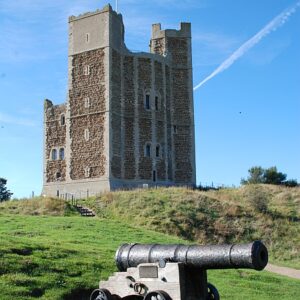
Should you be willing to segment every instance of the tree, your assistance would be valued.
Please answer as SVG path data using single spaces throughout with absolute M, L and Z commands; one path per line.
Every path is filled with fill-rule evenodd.
M 264 170 L 263 179 L 264 177 L 264 183 L 268 184 L 272 184 L 277 185 L 283 184 L 286 179 L 287 175 L 277 171 L 277 170 L 276 166 L 274 166 Z
M 248 170 L 249 175 L 247 179 L 248 180 L 246 180 L 242 178 L 241 183 L 242 184 L 255 184 L 264 183 L 264 171 L 265 171 L 262 167 L 258 166 L 254 166 Z
M 7 181 L 6 179 L 0 177 L 0 202 L 5 201 L 10 199 L 10 197 L 14 194 L 9 191 L 9 189 L 8 191 L 6 187 Z
M 290 187 L 294 187 L 298 185 L 298 184 L 297 180 L 293 179 L 289 180 L 286 180 L 287 176 L 287 175 L 283 173 L 278 171 L 276 166 L 275 166 L 265 169 L 259 166 L 254 166 L 248 170 L 249 175 L 247 179 L 242 178 L 241 180 L 241 184 L 265 184 L 284 185 Z

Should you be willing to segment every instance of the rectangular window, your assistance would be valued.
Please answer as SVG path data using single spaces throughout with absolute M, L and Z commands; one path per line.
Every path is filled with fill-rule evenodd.
M 159 99 L 157 95 L 155 98 L 155 110 L 158 111 L 159 109 Z
M 147 144 L 145 150 L 145 156 L 147 157 L 151 157 L 151 145 L 149 144 Z
M 86 43 L 89 43 L 90 39 L 90 34 L 88 33 L 86 33 Z
M 157 171 L 153 170 L 153 182 L 156 182 L 156 172 Z
M 156 147 L 156 157 L 160 157 L 160 147 L 158 144 Z
M 173 133 L 175 133 L 176 134 L 178 129 L 177 126 L 178 125 L 173 125 Z
M 146 94 L 145 99 L 145 108 L 148 110 L 150 110 L 150 95 L 148 94 Z

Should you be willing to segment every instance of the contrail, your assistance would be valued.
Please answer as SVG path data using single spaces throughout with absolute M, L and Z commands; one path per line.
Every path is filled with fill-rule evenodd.
M 197 85 L 193 88 L 194 92 L 196 90 L 208 81 L 231 66 L 234 62 L 245 54 L 249 50 L 258 43 L 260 42 L 260 40 L 269 34 L 273 31 L 275 31 L 280 27 L 284 25 L 288 20 L 296 11 L 300 6 L 300 1 L 299 1 L 290 7 L 285 10 L 277 16 L 255 35 L 246 42 L 241 46 L 227 59 L 214 71 Z

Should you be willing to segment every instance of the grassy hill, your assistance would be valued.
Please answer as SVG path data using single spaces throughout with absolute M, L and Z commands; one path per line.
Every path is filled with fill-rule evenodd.
M 272 256 L 296 264 L 299 246 L 299 189 L 283 189 L 275 187 L 258 187 L 259 193 L 266 188 L 269 199 L 267 212 L 259 213 L 254 209 L 248 188 L 237 190 L 226 190 L 203 192 L 172 188 L 108 193 L 97 199 L 81 200 L 99 212 L 98 218 L 86 218 L 78 216 L 69 204 L 55 199 L 38 199 L 22 201 L 12 201 L 0 204 L 0 300 L 6 300 L 16 298 L 21 300 L 30 299 L 87 299 L 91 290 L 97 287 L 100 278 L 106 278 L 116 270 L 114 263 L 114 253 L 119 245 L 126 242 L 186 243 L 193 239 L 200 242 L 245 241 L 255 238 L 262 234 L 264 239 L 275 252 Z M 223 299 L 285 299 L 297 299 L 300 293 L 299 281 L 285 278 L 264 271 L 258 272 L 247 270 L 208 270 L 209 281 L 216 285 Z M 282 239 L 277 242 L 267 237 L 271 235 Z M 293 239 L 289 248 L 285 245 L 286 241 Z M 285 250 L 289 254 L 281 254 Z M 229 230 L 235 230 L 233 235 Z
M 300 188 L 291 188 L 267 185 L 250 185 L 237 189 L 223 189 L 207 192 L 191 190 L 183 188 L 164 188 L 114 192 L 105 194 L 100 197 L 81 200 L 80 202 L 96 211 L 99 216 L 119 219 L 130 224 L 177 236 L 181 238 L 194 241 L 198 243 L 225 243 L 244 242 L 259 239 L 263 240 L 267 245 L 270 253 L 271 260 L 282 264 L 300 268 Z

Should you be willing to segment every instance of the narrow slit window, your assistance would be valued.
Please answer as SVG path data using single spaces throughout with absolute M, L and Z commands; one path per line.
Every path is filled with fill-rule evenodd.
M 84 100 L 84 106 L 85 108 L 89 108 L 90 106 L 90 98 L 89 97 L 85 97 Z
M 156 148 L 156 157 L 159 158 L 161 154 L 160 151 L 160 145 L 157 145 Z
M 155 110 L 158 111 L 159 109 L 159 98 L 157 95 L 155 98 Z
M 156 172 L 157 171 L 153 170 L 153 175 L 152 173 L 153 178 L 153 182 L 156 182 Z
M 86 33 L 86 43 L 89 43 L 90 39 L 90 34 L 88 33 Z
M 66 115 L 62 114 L 60 120 L 61 126 L 65 125 L 65 116 Z
M 84 137 L 86 141 L 88 141 L 90 137 L 89 130 L 90 129 L 85 129 L 84 133 Z
M 150 110 L 151 105 L 150 102 L 150 96 L 151 95 L 147 94 L 145 96 L 145 109 Z
M 173 132 L 176 134 L 178 130 L 177 125 L 173 125 Z

